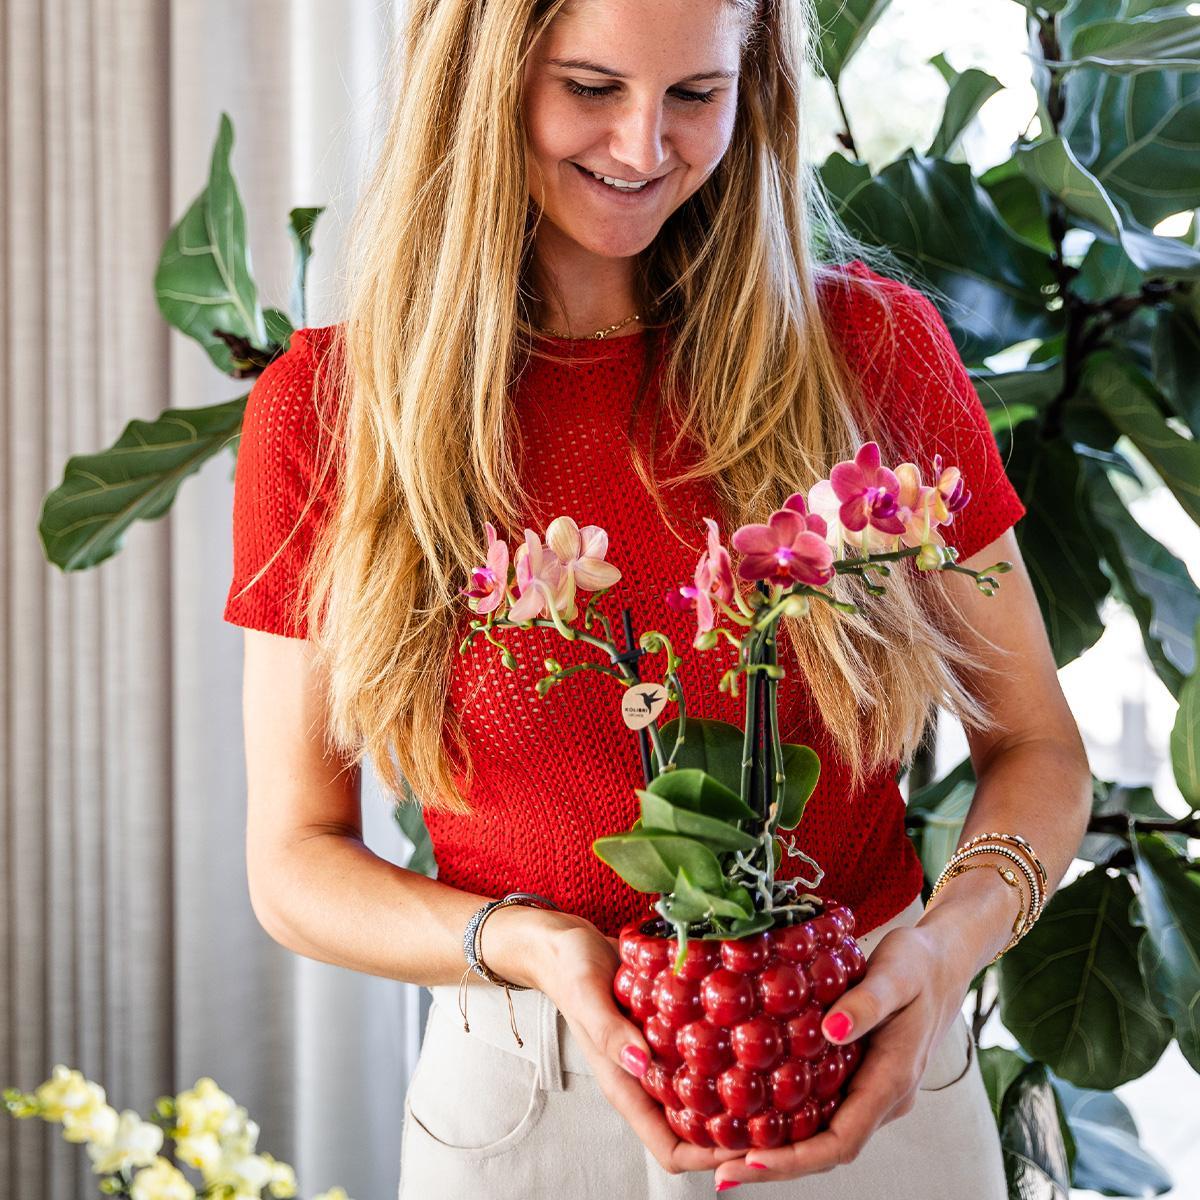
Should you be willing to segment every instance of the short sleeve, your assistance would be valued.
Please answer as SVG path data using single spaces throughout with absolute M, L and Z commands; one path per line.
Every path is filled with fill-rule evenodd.
M 957 549 L 959 562 L 967 560 L 1013 526 L 1027 510 L 1008 476 L 988 417 L 944 321 L 934 304 L 914 287 L 878 275 L 856 262 L 849 272 L 872 285 L 869 289 L 837 288 L 830 313 L 836 334 L 874 405 L 874 416 L 891 439 L 897 453 L 919 465 L 923 481 L 932 481 L 934 456 L 940 454 L 943 466 L 958 466 L 971 499 L 940 531 L 945 541 Z M 879 305 L 887 304 L 886 320 Z
M 317 371 L 326 330 L 297 330 L 288 348 L 271 361 L 255 382 L 246 402 L 235 470 L 233 510 L 233 572 L 222 618 L 229 623 L 291 637 L 307 638 L 308 630 L 303 608 L 307 598 L 306 571 L 314 541 L 328 509 L 336 472 L 326 460 L 330 436 L 328 395 L 323 372 Z

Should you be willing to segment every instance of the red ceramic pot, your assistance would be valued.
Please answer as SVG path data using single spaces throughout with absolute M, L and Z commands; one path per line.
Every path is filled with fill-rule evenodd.
M 866 957 L 853 937 L 854 915 L 847 906 L 826 901 L 823 911 L 803 922 L 728 941 L 689 939 L 680 975 L 671 971 L 679 947 L 667 924 L 658 918 L 624 925 L 618 937 L 621 962 L 613 982 L 620 1008 L 641 1028 L 652 1051 L 651 1063 L 640 1083 L 663 1107 L 669 1124 L 679 1137 L 697 1145 L 735 1149 L 770 1148 L 805 1140 L 828 1124 L 860 1059 L 865 1038 L 840 1046 L 829 1042 L 819 1028 L 826 1010 L 866 972 Z

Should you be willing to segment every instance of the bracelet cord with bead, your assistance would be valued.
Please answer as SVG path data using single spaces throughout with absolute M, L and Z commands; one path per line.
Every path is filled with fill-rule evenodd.
M 1040 915 L 1043 905 L 1043 895 L 1037 876 L 1024 857 L 1005 845 L 990 843 L 981 843 L 966 849 L 961 849 L 955 853 L 947 864 L 947 869 L 958 863 L 981 854 L 995 854 L 1010 860 L 1019 868 L 1029 887 L 1030 895 L 1030 904 L 1028 916 L 1028 925 L 1032 925 Z

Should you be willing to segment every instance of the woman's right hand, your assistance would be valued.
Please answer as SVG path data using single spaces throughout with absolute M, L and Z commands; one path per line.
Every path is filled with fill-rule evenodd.
M 661 1104 L 645 1091 L 630 1066 L 623 1065 L 622 1052 L 629 1048 L 642 1053 L 641 1064 L 649 1063 L 651 1051 L 640 1029 L 629 1020 L 618 1005 L 612 987 L 620 961 L 617 939 L 603 934 L 593 923 L 578 915 L 524 907 L 522 912 L 532 918 L 524 940 L 531 953 L 526 960 L 526 974 L 534 986 L 543 991 L 561 1012 L 590 1065 L 604 1095 L 668 1174 L 714 1170 L 720 1163 L 744 1156 L 746 1151 L 700 1147 L 679 1138 L 666 1121 Z

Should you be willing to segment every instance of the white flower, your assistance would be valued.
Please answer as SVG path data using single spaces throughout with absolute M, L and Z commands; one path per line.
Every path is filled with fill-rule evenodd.
M 64 1138 L 70 1142 L 105 1144 L 110 1143 L 116 1137 L 120 1121 L 120 1117 L 116 1109 L 106 1103 L 77 1110 L 64 1112 L 62 1119 Z
M 179 1094 L 176 1099 L 177 1117 L 176 1124 L 187 1134 L 197 1134 L 205 1132 L 218 1133 L 227 1120 L 235 1113 L 237 1107 L 231 1096 L 222 1091 L 210 1077 L 201 1077 L 192 1089 Z
M 158 1157 L 152 1165 L 138 1172 L 133 1178 L 130 1190 L 131 1200 L 195 1200 L 195 1189 L 183 1174 L 167 1159 Z
M 93 1162 L 93 1171 L 97 1174 L 112 1174 L 126 1167 L 148 1165 L 153 1162 L 163 1144 L 163 1130 L 158 1126 L 144 1121 L 135 1110 L 127 1109 L 122 1112 L 115 1134 L 110 1140 L 89 1145 L 88 1152 Z

